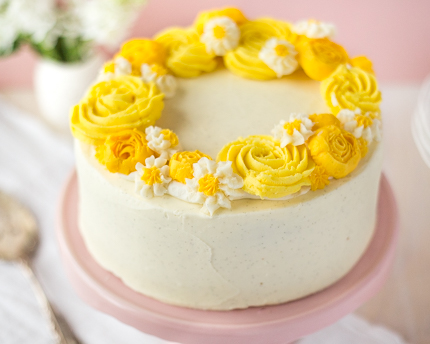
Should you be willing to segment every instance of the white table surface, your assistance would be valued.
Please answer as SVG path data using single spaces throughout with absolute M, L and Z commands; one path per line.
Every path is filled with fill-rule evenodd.
M 420 344 L 430 344 L 430 187 L 430 169 L 424 164 L 413 142 L 410 126 L 411 119 L 416 103 L 420 84 L 383 84 L 381 87 L 383 95 L 382 109 L 384 121 L 384 137 L 385 155 L 384 170 L 394 190 L 399 207 L 401 224 L 400 240 L 396 259 L 389 279 L 381 292 L 370 301 L 357 310 L 357 313 L 373 323 L 383 325 L 401 334 L 409 343 Z M 0 95 L 9 102 L 43 120 L 38 112 L 33 92 L 25 89 L 2 89 Z

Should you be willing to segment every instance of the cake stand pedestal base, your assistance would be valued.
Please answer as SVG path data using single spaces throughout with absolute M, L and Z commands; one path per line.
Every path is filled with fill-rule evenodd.
M 379 291 L 387 277 L 394 255 L 398 232 L 398 220 L 396 203 L 390 186 L 386 178 L 382 176 L 379 195 L 377 224 L 374 236 L 364 255 L 351 271 L 337 283 L 313 295 L 294 301 L 279 305 L 263 307 L 252 307 L 244 310 L 222 311 L 206 311 L 183 308 L 162 303 L 138 293 L 124 285 L 121 280 L 98 265 L 88 252 L 78 229 L 78 187 L 75 171 L 66 183 L 59 210 L 57 236 L 64 265 L 68 276 L 77 294 L 92 307 L 115 317 L 119 320 L 144 332 L 175 343 L 188 344 L 282 344 L 292 343 L 308 334 L 315 332 L 333 323 L 356 309 Z

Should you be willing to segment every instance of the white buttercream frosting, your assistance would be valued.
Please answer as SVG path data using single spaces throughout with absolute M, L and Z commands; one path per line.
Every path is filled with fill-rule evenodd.
M 311 20 L 306 20 L 297 22 L 293 27 L 293 31 L 299 35 L 303 35 L 309 38 L 317 39 L 324 38 L 332 38 L 336 32 L 336 28 L 334 24 L 325 22 L 322 22 L 310 19 Z
M 179 151 L 179 144 L 173 147 L 170 140 L 165 140 L 162 132 L 162 128 L 155 126 L 150 126 L 145 129 L 146 139 L 148 142 L 148 146 L 149 148 L 167 159 L 170 159 L 172 155 Z
M 177 88 L 177 84 L 176 79 L 173 75 L 169 74 L 164 74 L 160 75 L 154 70 L 153 66 L 146 64 L 141 64 L 141 76 L 142 80 L 146 83 L 154 82 L 161 92 L 163 92 L 166 98 L 171 98 L 175 95 Z
M 380 120 L 376 118 L 372 118 L 371 113 L 366 113 L 363 115 L 358 111 L 354 111 L 347 109 L 343 109 L 336 115 L 345 130 L 352 133 L 357 139 L 362 137 L 370 144 L 373 140 L 377 141 L 381 141 L 382 131 L 382 124 Z M 364 116 L 368 118 L 370 125 L 358 125 L 357 115 Z
M 242 188 L 243 184 L 243 178 L 233 172 L 231 165 L 231 161 L 225 162 L 216 162 L 205 157 L 202 157 L 197 163 L 193 164 L 193 179 L 186 179 L 186 188 L 190 199 L 196 200 L 194 202 L 203 204 L 202 211 L 208 215 L 212 216 L 215 211 L 221 207 L 231 209 L 230 195 L 235 195 L 237 190 Z M 213 193 L 207 194 L 201 191 L 201 181 L 209 176 L 210 179 L 215 181 L 215 192 Z
M 205 44 L 207 52 L 210 54 L 214 54 L 218 56 L 224 56 L 227 52 L 236 48 L 239 42 L 240 36 L 240 30 L 237 24 L 230 18 L 225 16 L 221 16 L 209 20 L 204 26 L 204 30 L 200 38 L 200 41 Z
M 293 73 L 298 67 L 298 62 L 296 58 L 297 52 L 293 44 L 285 40 L 274 38 L 272 38 L 267 40 L 263 47 L 261 49 L 259 53 L 259 58 L 270 68 L 275 72 L 278 78 Z
M 136 165 L 136 170 L 137 171 L 133 172 L 135 179 L 135 188 L 136 192 L 145 197 L 150 198 L 156 196 L 160 196 L 164 195 L 167 191 L 167 186 L 171 179 L 169 175 L 169 166 L 165 164 L 167 163 L 167 159 L 162 157 L 156 158 L 153 155 L 145 160 L 145 165 L 138 163 Z M 143 179 L 141 178 L 145 176 L 145 173 L 150 171 L 155 174 L 160 179 L 154 182 Z
M 286 145 L 291 143 L 296 146 L 304 144 L 307 139 L 313 134 L 312 129 L 314 123 L 309 119 L 309 115 L 292 113 L 290 116 L 288 121 L 281 120 L 279 124 L 275 126 L 272 132 L 273 137 L 281 142 L 281 148 L 285 147 Z M 299 129 L 294 128 L 291 134 L 288 131 L 287 127 L 290 125 L 294 125 L 295 122 L 299 125 Z

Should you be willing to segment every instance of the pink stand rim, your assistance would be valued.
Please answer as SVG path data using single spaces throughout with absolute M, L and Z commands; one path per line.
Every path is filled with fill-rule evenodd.
M 71 283 L 77 293 L 86 303 L 99 310 L 115 317 L 119 320 L 144 332 L 168 340 L 186 344 L 255 344 L 259 343 L 274 344 L 284 344 L 292 342 L 306 335 L 317 331 L 333 323 L 353 311 L 377 293 L 385 282 L 395 254 L 395 249 L 398 236 L 398 213 L 394 196 L 386 177 L 382 175 L 379 194 L 377 223 L 374 236 L 364 255 L 352 270 L 338 282 L 320 292 L 302 299 L 275 306 L 249 308 L 244 310 L 222 311 L 202 311 L 173 306 L 165 304 L 131 290 L 118 278 L 98 265 L 87 250 L 78 229 L 78 188 L 76 172 L 74 171 L 65 185 L 60 204 L 58 217 L 57 236 L 64 266 Z

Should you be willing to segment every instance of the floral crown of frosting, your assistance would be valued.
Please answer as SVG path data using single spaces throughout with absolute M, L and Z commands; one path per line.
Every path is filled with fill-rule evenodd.
M 98 81 L 72 110 L 70 119 L 72 132 L 77 139 L 95 146 L 95 158 L 109 170 L 135 182 L 136 192 L 145 197 L 155 197 L 167 194 L 191 203 L 202 204 L 203 213 L 211 215 L 219 208 L 230 208 L 233 200 L 245 198 L 284 200 L 307 192 L 325 188 L 332 178 L 343 178 L 352 172 L 367 153 L 370 144 L 381 139 L 380 93 L 370 60 L 363 56 L 350 58 L 344 48 L 330 40 L 336 30 L 332 24 L 311 20 L 294 24 L 269 18 L 249 20 L 235 7 L 199 13 L 192 27 L 167 29 L 152 39 L 136 39 L 126 42 L 112 60 L 105 64 Z M 177 86 L 175 77 L 190 78 L 214 71 L 221 63 L 234 74 L 250 79 L 267 80 L 284 77 L 301 68 L 308 77 L 321 82 L 321 93 L 332 113 L 316 114 L 291 114 L 274 126 L 271 135 L 260 135 L 241 138 L 226 144 L 215 159 L 199 151 L 182 151 L 178 137 L 173 131 L 153 126 L 161 115 L 165 98 L 173 97 Z

